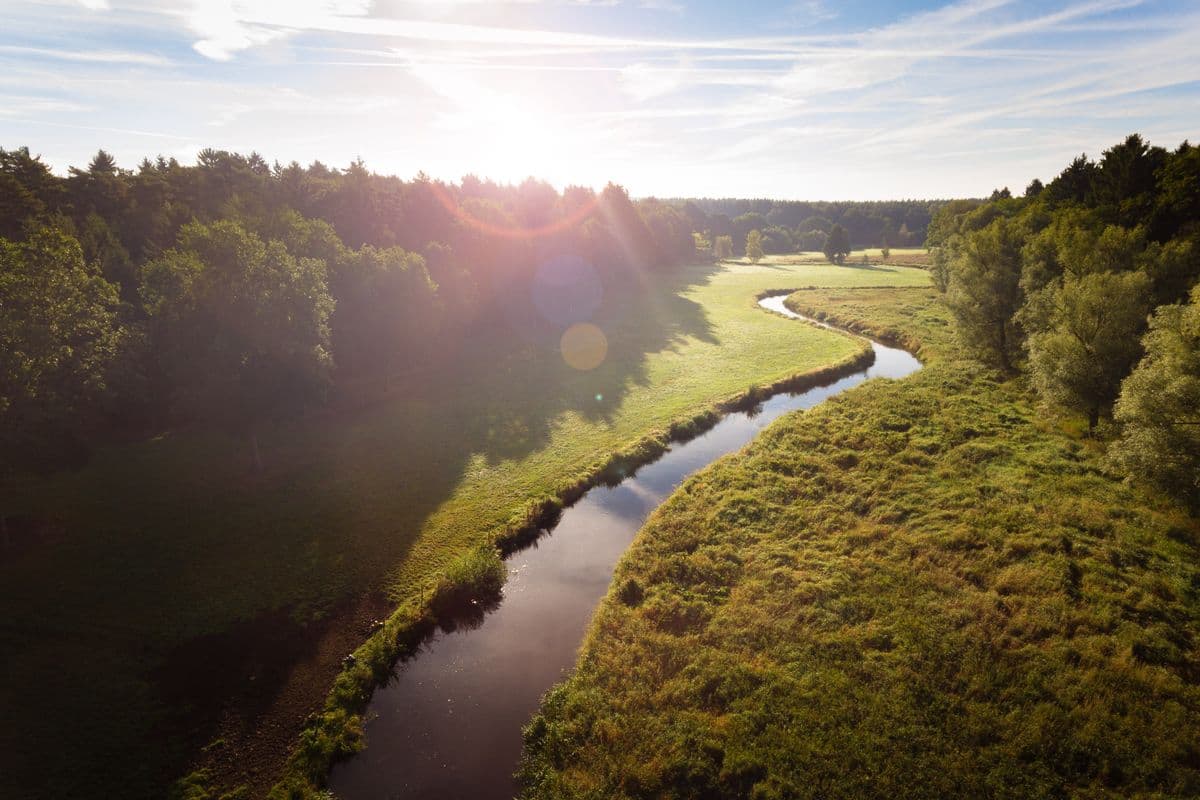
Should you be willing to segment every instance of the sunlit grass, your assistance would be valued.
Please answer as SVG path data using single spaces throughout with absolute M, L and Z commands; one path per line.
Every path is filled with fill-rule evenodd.
M 1200 724 L 1200 687 L 1194 638 L 1200 618 L 1197 524 L 1166 498 L 1148 496 L 1105 474 L 1097 449 L 1046 423 L 1021 385 L 1005 382 L 960 354 L 947 313 L 932 291 L 803 291 L 788 299 L 789 306 L 919 348 L 927 367 L 903 381 L 867 383 L 804 413 L 783 416 L 746 449 L 695 475 L 654 513 L 623 560 L 586 639 L 574 676 L 550 694 L 528 732 L 524 778 L 529 798 L 752 797 L 760 798 L 1195 797 L 1200 791 L 1195 732 Z

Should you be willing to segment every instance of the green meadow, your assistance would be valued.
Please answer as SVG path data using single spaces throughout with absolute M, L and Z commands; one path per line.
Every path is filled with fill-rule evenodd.
M 695 474 L 652 515 L 621 563 L 591 626 L 573 675 L 547 695 L 541 712 L 528 727 L 521 776 L 524 798 L 1060 798 L 1179 798 L 1200 796 L 1200 680 L 1192 635 L 1200 619 L 1200 527 L 1173 499 L 1129 487 L 1104 469 L 1102 442 L 1083 436 L 1080 422 L 1056 423 L 1037 406 L 1021 379 L 1005 379 L 964 355 L 943 302 L 928 288 L 800 291 L 787 300 L 790 307 L 918 350 L 926 367 L 903 381 L 871 381 L 807 411 L 782 417 L 745 449 Z
M 156 796 L 191 765 L 196 747 L 209 744 L 202 761 L 225 782 L 266 786 L 309 713 L 320 707 L 345 654 L 357 647 L 392 609 L 422 599 L 457 559 L 490 542 L 534 503 L 594 475 L 607 458 L 746 391 L 850 359 L 859 351 L 851 340 L 763 313 L 754 303 L 762 291 L 805 287 L 926 286 L 929 274 L 919 268 L 857 264 L 842 267 L 774 256 L 760 264 L 701 265 L 649 276 L 634 290 L 606 297 L 594 321 L 606 337 L 606 356 L 595 369 L 579 371 L 565 364 L 557 342 L 532 329 L 523 351 L 483 339 L 468 341 L 453 371 L 397 376 L 384 400 L 358 406 L 346 399 L 322 413 L 262 432 L 263 472 L 251 474 L 241 441 L 185 432 L 101 450 L 81 469 L 6 487 L 6 511 L 29 535 L 0 562 L 0 647 L 7 653 L 0 699 L 0 774 L 61 797 L 103 786 L 124 797 Z M 615 611 L 610 601 L 600 624 Z

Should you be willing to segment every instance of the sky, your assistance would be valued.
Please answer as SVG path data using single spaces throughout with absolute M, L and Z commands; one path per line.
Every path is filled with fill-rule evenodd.
M 60 0 L 33 3 L 0 0 L 0 147 L 27 146 L 60 173 L 106 149 L 126 168 L 159 154 L 190 164 L 203 147 L 261 154 L 270 161 L 346 165 L 360 157 L 375 172 L 456 180 L 467 174 L 511 183 L 533 175 L 557 186 L 620 183 L 636 196 L 765 197 L 784 199 L 883 199 L 982 196 L 1003 185 L 1019 191 L 1035 176 L 1047 181 L 1082 151 L 1094 156 L 1134 131 L 1169 149 L 1200 134 L 1200 0 L 967 0 L 963 2 L 624 0 Z

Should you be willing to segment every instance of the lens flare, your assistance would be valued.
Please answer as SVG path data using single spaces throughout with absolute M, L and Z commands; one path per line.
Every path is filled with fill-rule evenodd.
M 505 227 L 479 218 L 462 207 L 446 186 L 436 181 L 430 181 L 429 186 L 433 195 L 449 213 L 464 225 L 486 234 L 502 238 L 520 240 L 531 240 L 548 237 L 580 226 L 598 208 L 598 198 L 594 195 L 566 214 L 559 220 L 538 226 L 525 226 Z
M 599 327 L 590 323 L 581 323 L 570 326 L 562 335 L 560 347 L 563 358 L 569 366 L 581 371 L 588 371 L 594 369 L 604 362 L 607 355 L 608 344 L 605 336 Z

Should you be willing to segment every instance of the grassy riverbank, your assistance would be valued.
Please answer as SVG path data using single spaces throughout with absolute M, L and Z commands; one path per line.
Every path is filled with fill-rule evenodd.
M 454 371 L 400 383 L 384 403 L 312 417 L 262 436 L 266 473 L 248 477 L 240 442 L 184 434 L 103 451 L 83 470 L 11 487 L 3 502 L 20 527 L 18 544 L 0 565 L 0 643 L 7 655 L 0 710 L 8 723 L 0 734 L 0 795 L 23 796 L 159 796 L 202 743 L 215 742 L 201 761 L 225 781 L 265 788 L 310 713 L 319 708 L 346 655 L 397 607 L 391 626 L 419 617 L 445 576 L 508 526 L 525 518 L 531 505 L 585 479 L 617 453 L 659 436 L 728 398 L 854 356 L 856 345 L 842 337 L 785 322 L 754 307 L 754 296 L 765 290 L 798 286 L 925 285 L 927 274 L 915 269 L 773 262 L 762 266 L 699 266 L 652 278 L 633 295 L 608 297 L 595 320 L 609 341 L 605 363 L 585 373 L 567 367 L 554 343 L 532 338 L 521 354 L 501 354 L 489 340 L 473 341 Z
M 1200 793 L 1200 673 L 1196 639 L 1200 626 L 1200 526 L 1170 502 L 1129 488 L 1103 474 L 1100 447 L 1046 420 L 1019 385 L 1004 383 L 962 355 L 951 335 L 948 314 L 928 290 L 799 292 L 788 304 L 920 349 L 926 368 L 902 382 L 871 382 L 807 412 L 782 418 L 745 450 L 694 476 L 653 515 L 620 566 L 586 640 L 575 675 L 549 694 L 527 733 L 523 778 L 528 798 L 755 797 L 1189 797 Z

